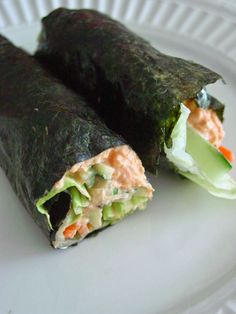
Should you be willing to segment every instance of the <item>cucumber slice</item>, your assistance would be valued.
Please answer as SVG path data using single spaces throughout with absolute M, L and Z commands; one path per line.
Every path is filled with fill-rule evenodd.
M 112 192 L 112 195 L 117 195 L 119 193 L 119 189 L 118 188 L 114 188 Z
M 200 170 L 206 174 L 207 177 L 212 181 L 217 181 L 232 169 L 232 165 L 230 163 L 218 149 L 208 141 L 189 125 L 187 125 L 187 135 L 186 152 L 190 154 Z
M 89 168 L 86 172 L 82 172 L 80 175 L 82 179 L 88 188 L 94 187 L 93 186 L 95 182 L 95 178 L 96 174 L 95 168 L 94 170 L 92 166 L 91 168 Z
M 83 212 L 83 207 L 87 207 L 89 204 L 89 200 L 76 189 L 78 188 L 72 187 L 68 189 L 71 195 L 72 204 L 72 208 L 77 215 Z
M 120 219 L 122 218 L 129 213 L 134 209 L 134 205 L 132 201 L 131 200 L 127 200 L 123 202 L 114 202 L 112 205 L 113 210 L 115 214 L 116 219 Z
M 148 201 L 148 197 L 140 196 L 136 195 L 132 197 L 132 202 L 133 206 L 138 207 L 136 206 L 142 205 L 142 204 L 147 202 Z
M 115 202 L 108 206 L 104 206 L 103 211 L 103 220 L 115 221 L 118 220 L 122 219 L 125 215 L 129 213 L 132 209 L 134 207 L 131 201 L 127 200 L 129 201 L 121 202 Z
M 147 197 L 147 189 L 142 187 L 139 187 L 135 192 L 135 194 L 133 195 L 138 196 Z
M 110 205 L 106 205 L 108 206 L 104 206 L 102 212 L 102 216 L 104 221 L 109 221 L 114 219 L 114 214 L 112 208 L 112 206 Z
M 106 180 L 110 180 L 112 177 L 113 171 L 114 173 L 114 168 L 111 167 L 107 165 L 101 163 L 99 164 L 95 164 L 93 167 L 93 168 L 97 173 L 99 175 L 105 179 Z

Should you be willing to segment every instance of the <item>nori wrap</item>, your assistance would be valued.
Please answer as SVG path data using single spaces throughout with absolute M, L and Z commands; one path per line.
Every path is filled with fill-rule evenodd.
M 126 28 L 125 26 L 105 15 L 93 10 L 72 10 L 59 8 L 42 19 L 43 28 L 39 40 L 39 44 L 36 56 L 42 63 L 48 67 L 67 84 L 90 100 L 98 114 L 102 116 L 108 126 L 123 136 L 136 151 L 142 160 L 146 169 L 155 174 L 160 166 L 170 166 L 183 175 L 189 170 L 184 169 L 176 162 L 167 156 L 167 150 L 174 146 L 173 139 L 174 129 L 181 116 L 185 116 L 185 121 L 181 121 L 186 126 L 186 120 L 191 111 L 187 107 L 187 102 L 195 101 L 195 107 L 215 113 L 214 120 L 218 119 L 217 123 L 223 120 L 224 105 L 208 94 L 204 89 L 207 84 L 213 83 L 221 77 L 211 70 L 194 62 L 166 55 L 155 49 L 146 41 Z M 212 174 L 204 174 L 199 169 L 191 179 L 202 185 L 212 193 L 219 196 L 230 197 L 225 190 L 215 184 L 208 176 L 212 178 Z M 222 173 L 228 172 L 232 165 L 225 159 Z M 221 154 L 217 148 L 214 154 Z M 194 168 L 196 162 L 192 161 L 192 165 Z M 223 160 L 224 156 L 218 158 Z M 204 146 L 205 142 L 199 145 Z M 232 194 L 235 196 L 235 189 Z
M 147 183 L 141 163 L 137 156 L 125 143 L 123 139 L 109 130 L 82 98 L 68 89 L 44 70 L 35 59 L 22 50 L 16 47 L 5 38 L 0 35 L 0 164 L 9 179 L 14 190 L 27 210 L 44 232 L 54 247 L 66 247 L 76 243 L 92 232 L 114 223 L 138 208 L 143 209 L 152 192 L 151 185 Z M 130 169 L 135 166 L 139 167 L 138 171 L 141 179 L 135 181 L 132 173 L 129 186 L 113 185 L 118 182 L 116 166 L 106 161 L 108 157 L 114 161 L 123 151 L 130 155 Z M 98 198 L 104 191 L 108 193 L 104 197 L 104 202 L 97 202 Z M 107 186 L 109 182 L 113 194 L 109 195 Z M 127 170 L 125 166 L 118 171 L 122 174 Z M 114 207 L 119 207 L 119 216 L 115 211 Z M 104 210 L 105 204 L 108 209 Z

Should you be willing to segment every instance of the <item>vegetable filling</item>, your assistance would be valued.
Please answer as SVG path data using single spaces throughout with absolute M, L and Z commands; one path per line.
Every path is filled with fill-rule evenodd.
M 54 243 L 55 247 L 61 247 L 66 246 L 66 241 L 78 242 L 92 232 L 117 222 L 138 209 L 143 210 L 146 206 L 147 202 L 152 196 L 153 189 L 145 177 L 144 170 L 138 157 L 128 146 L 125 145 L 120 147 L 109 149 L 95 157 L 91 159 L 75 165 L 62 177 L 44 197 L 38 200 L 37 205 L 38 210 L 47 217 L 49 226 L 53 230 L 57 230 Z
M 178 169 L 179 173 L 203 187 L 216 196 L 231 199 L 236 199 L 236 182 L 232 179 L 228 173 L 232 168 L 232 162 L 234 158 L 233 152 L 221 145 L 224 136 L 224 132 L 222 124 L 216 113 L 211 109 L 203 109 L 208 107 L 209 97 L 204 89 L 200 98 L 192 99 L 186 101 L 180 105 L 181 114 L 171 134 L 172 143 L 172 147 L 168 148 L 165 144 L 164 149 L 167 157 Z M 201 105 L 202 109 L 197 105 Z

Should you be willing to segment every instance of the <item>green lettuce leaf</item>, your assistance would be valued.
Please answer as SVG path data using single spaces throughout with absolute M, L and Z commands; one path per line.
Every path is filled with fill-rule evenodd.
M 50 216 L 47 210 L 44 205 L 44 203 L 54 197 L 55 195 L 60 193 L 68 189 L 73 187 L 77 188 L 80 193 L 85 197 L 90 200 L 91 198 L 86 188 L 75 180 L 75 179 L 66 176 L 64 179 L 64 183 L 62 187 L 58 189 L 58 188 L 53 187 L 48 193 L 37 201 L 36 206 L 39 212 L 45 215 L 47 219 L 49 227 L 53 230 L 53 228 L 50 220 Z M 76 198 L 74 205 L 75 207 L 78 202 L 78 200 Z M 72 203 L 73 205 L 73 201 L 72 199 Z

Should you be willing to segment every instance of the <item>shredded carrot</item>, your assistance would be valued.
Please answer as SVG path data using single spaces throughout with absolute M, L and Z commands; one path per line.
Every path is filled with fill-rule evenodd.
M 78 228 L 77 224 L 75 224 L 77 223 L 73 224 L 67 227 L 63 232 L 63 233 L 65 237 L 65 238 L 70 239 L 74 238 L 75 234 L 76 235 Z
M 227 148 L 223 146 L 220 146 L 219 148 L 220 152 L 224 155 L 225 158 L 231 162 L 233 162 L 235 158 L 235 157 L 232 151 Z
M 93 229 L 93 225 L 90 223 L 88 223 L 87 226 L 88 229 L 91 230 Z
M 64 229 L 63 233 L 66 239 L 73 239 L 78 231 L 81 237 L 85 237 L 93 228 L 92 224 L 89 223 L 84 225 L 79 222 L 77 222 L 65 228 L 65 231 Z

